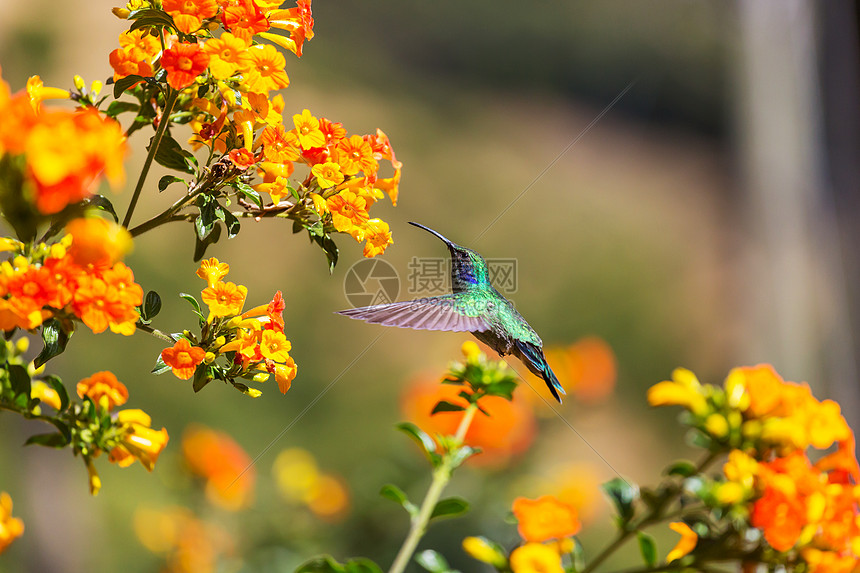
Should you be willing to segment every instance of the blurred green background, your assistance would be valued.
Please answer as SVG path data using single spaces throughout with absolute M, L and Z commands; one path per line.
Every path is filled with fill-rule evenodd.
M 658 1 L 572 2 L 340 0 L 314 3 L 315 37 L 300 60 L 287 53 L 291 85 L 285 92 L 286 116 L 306 109 L 344 124 L 351 134 L 384 129 L 404 166 L 398 207 L 385 201 L 373 210 L 391 225 L 395 242 L 383 256 L 405 278 L 410 258 L 444 256 L 440 242 L 405 223 L 416 220 L 489 257 L 518 260 L 518 292 L 511 298 L 548 345 L 561 345 L 591 334 L 607 340 L 617 356 L 618 382 L 612 399 L 588 406 L 569 399 L 559 410 L 578 433 L 548 413 L 530 450 L 503 468 L 467 468 L 456 475 L 451 490 L 474 503 L 469 516 L 431 529 L 422 546 L 438 549 L 461 571 L 482 570 L 459 549 L 463 537 L 480 533 L 511 544 L 516 530 L 504 521 L 512 500 L 532 480 L 547 479 L 569 463 L 581 463 L 602 481 L 618 475 L 653 484 L 662 466 L 687 452 L 671 411 L 650 411 L 644 391 L 682 365 L 717 384 L 732 366 L 770 361 L 788 380 L 808 380 L 819 397 L 837 397 L 855 428 L 858 404 L 854 346 L 856 281 L 857 21 L 855 3 Z M 369 556 L 387 567 L 408 527 L 404 513 L 376 494 L 383 483 L 396 482 L 418 499 L 429 475 L 413 445 L 395 431 L 403 390 L 415 377 L 441 375 L 466 335 L 389 330 L 367 350 L 381 329 L 332 314 L 348 305 L 342 288 L 346 271 L 362 257 L 360 245 L 339 236 L 341 262 L 330 276 L 322 253 L 283 223 L 247 223 L 237 238 L 217 245 L 207 253 L 231 264 L 230 280 L 249 286 L 248 307 L 268 301 L 276 289 L 284 293 L 286 328 L 300 372 L 286 397 L 270 382 L 256 401 L 214 383 L 195 396 L 188 383 L 149 374 L 163 343 L 142 333 L 130 338 L 77 332 L 68 351 L 49 366 L 68 383 L 108 368 L 130 387 L 129 407 L 143 408 L 172 438 L 152 476 L 138 466 L 122 470 L 98 460 L 105 487 L 96 499 L 88 496 L 84 465 L 66 453 L 19 445 L 40 427 L 8 416 L 0 416 L 0 489 L 10 492 L 28 529 L 0 559 L 0 571 L 158 571 L 162 560 L 138 543 L 131 520 L 139 505 L 196 504 L 179 462 L 181 433 L 188 423 L 203 423 L 232 435 L 257 462 L 256 502 L 240 515 L 218 515 L 243 555 L 222 570 L 287 571 L 316 552 Z M 69 87 L 74 73 L 90 81 L 109 77 L 108 55 L 124 27 L 104 0 L 0 2 L 0 65 L 13 90 L 21 89 L 29 75 L 39 74 L 48 86 Z M 158 290 L 165 303 L 157 327 L 172 332 L 195 324 L 179 292 L 199 293 L 191 228 L 177 225 L 141 238 L 127 261 L 146 290 Z M 332 525 L 278 498 L 270 472 L 277 452 L 294 446 L 311 451 L 321 467 L 348 482 L 352 505 L 346 519 Z M 579 537 L 593 556 L 612 528 L 605 506 Z M 155 194 L 156 173 L 136 216 L 142 219 L 171 199 Z M 136 133 L 127 170 L 132 179 L 142 161 L 147 134 Z M 334 379 L 338 381 L 287 432 L 283 432 Z M 672 533 L 658 536 L 663 555 L 675 542 Z M 633 547 L 628 558 L 607 564 L 616 568 L 638 560 Z M 114 200 L 124 208 L 129 190 Z

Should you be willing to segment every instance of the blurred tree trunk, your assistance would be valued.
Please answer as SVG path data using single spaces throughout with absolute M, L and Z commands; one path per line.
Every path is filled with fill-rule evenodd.
M 857 388 L 855 348 L 840 238 L 833 189 L 829 183 L 824 124 L 822 91 L 819 77 L 816 6 L 828 6 L 827 11 L 849 3 L 819 4 L 805 0 L 738 0 L 741 50 L 738 65 L 738 132 L 741 154 L 740 160 L 747 193 L 741 209 L 747 258 L 744 276 L 746 335 L 741 357 L 747 362 L 771 362 L 788 380 L 808 380 L 823 393 L 841 399 L 850 422 L 856 422 Z M 847 24 L 856 34 L 856 22 Z M 856 78 L 856 68 L 848 73 Z M 819 387 L 826 380 L 828 388 Z

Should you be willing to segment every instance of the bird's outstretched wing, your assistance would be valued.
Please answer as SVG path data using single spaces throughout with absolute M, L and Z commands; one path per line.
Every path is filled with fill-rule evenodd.
M 468 316 L 456 307 L 456 300 L 451 294 L 408 301 L 377 305 L 344 310 L 336 313 L 352 318 L 363 320 L 370 323 L 422 330 L 468 332 L 486 331 L 490 329 L 490 325 L 481 317 Z

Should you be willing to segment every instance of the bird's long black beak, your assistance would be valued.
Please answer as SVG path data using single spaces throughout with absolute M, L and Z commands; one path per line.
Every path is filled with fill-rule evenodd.
M 444 242 L 450 247 L 455 245 L 454 243 L 436 231 L 418 223 L 414 222 L 408 222 L 412 225 L 422 229 L 434 235 Z

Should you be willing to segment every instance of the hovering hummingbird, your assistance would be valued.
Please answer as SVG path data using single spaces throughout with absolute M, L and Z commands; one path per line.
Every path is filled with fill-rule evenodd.
M 470 332 L 480 341 L 491 347 L 501 356 L 512 354 L 519 358 L 530 371 L 544 380 L 555 399 L 561 403 L 559 393 L 566 394 L 546 360 L 540 338 L 508 300 L 491 285 L 486 261 L 475 251 L 455 244 L 434 230 L 414 222 L 410 224 L 425 230 L 442 240 L 448 247 L 452 259 L 451 280 L 453 293 L 444 295 L 337 311 L 342 315 L 376 324 L 423 330 Z

